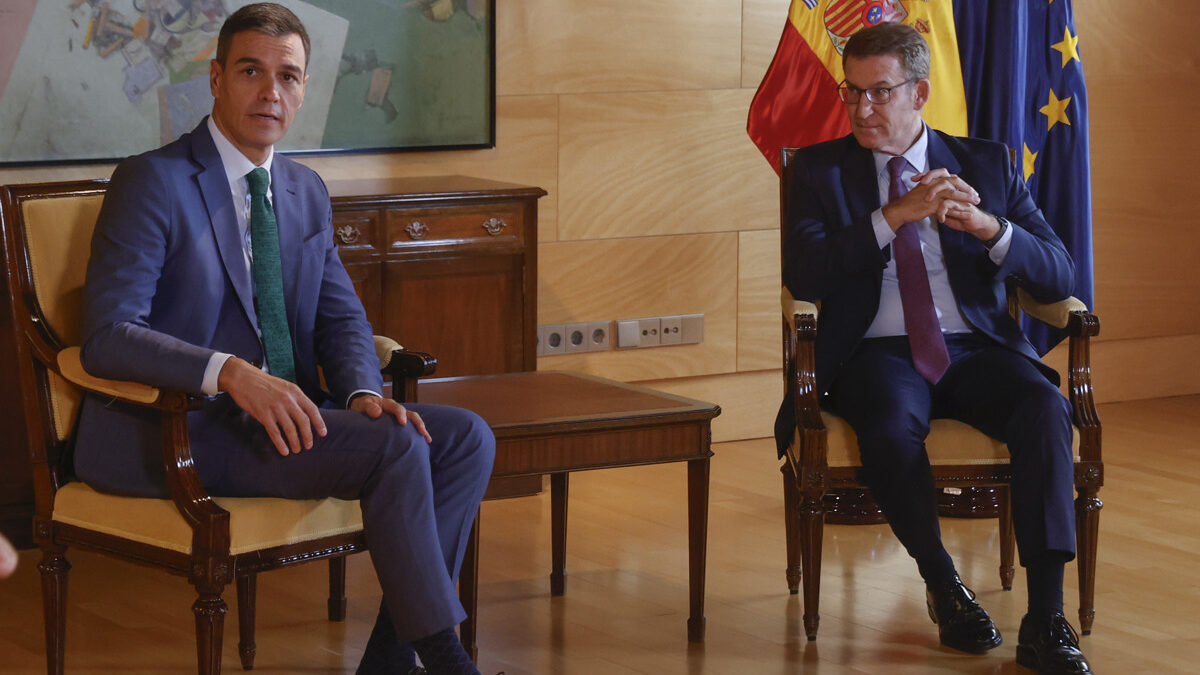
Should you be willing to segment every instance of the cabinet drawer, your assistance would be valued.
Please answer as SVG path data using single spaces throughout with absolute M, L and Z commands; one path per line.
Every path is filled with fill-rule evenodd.
M 335 210 L 332 215 L 333 233 L 335 244 L 343 251 L 349 251 L 368 250 L 378 248 L 378 232 L 379 212 L 374 210 L 366 211 L 341 211 Z
M 450 208 L 389 210 L 386 214 L 386 239 L 390 248 L 418 246 L 449 241 L 468 242 L 475 240 L 484 245 L 523 245 L 525 238 L 525 228 L 522 209 L 512 204 L 487 204 L 478 206 Z

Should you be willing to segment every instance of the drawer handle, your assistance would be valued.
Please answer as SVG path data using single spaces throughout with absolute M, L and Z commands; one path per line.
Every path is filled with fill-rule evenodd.
M 427 225 L 419 221 L 413 221 L 405 227 L 405 230 L 412 239 L 419 239 L 423 238 L 429 229 Z
M 481 226 L 492 236 L 498 236 L 501 232 L 507 225 L 502 219 L 493 217 L 484 222 Z
M 360 231 L 352 225 L 346 224 L 336 229 L 336 234 L 338 239 L 342 244 L 349 245 L 357 243 L 361 235 Z

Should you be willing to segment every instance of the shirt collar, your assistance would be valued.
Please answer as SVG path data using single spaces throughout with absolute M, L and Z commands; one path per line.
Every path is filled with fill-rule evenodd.
M 257 166 L 239 150 L 233 144 L 219 129 L 210 114 L 207 120 L 207 125 L 222 162 L 230 186 L 241 186 L 244 193 L 245 176 Z M 268 156 L 261 166 L 270 174 L 273 158 L 273 146 L 268 152 Z
M 923 121 L 921 132 L 916 140 L 902 155 L 917 173 L 922 173 L 928 169 L 928 145 L 929 135 L 927 126 Z M 873 156 L 878 176 L 887 171 L 887 163 L 894 155 L 872 151 Z

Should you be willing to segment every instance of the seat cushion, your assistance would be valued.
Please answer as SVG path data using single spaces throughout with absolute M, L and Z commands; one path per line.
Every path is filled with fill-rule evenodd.
M 293 500 L 277 498 L 216 498 L 212 500 L 230 513 L 231 555 L 362 530 L 360 502 L 335 499 L 313 500 Z M 191 552 L 192 531 L 171 500 L 117 496 L 98 492 L 81 482 L 71 482 L 56 492 L 53 521 L 184 553 Z
M 1005 464 L 1009 462 L 1009 453 L 1005 444 L 986 435 L 963 422 L 947 419 L 936 419 L 931 422 L 930 433 L 926 441 L 926 448 L 931 465 L 966 465 Z M 861 462 L 855 433 L 848 423 L 834 414 L 822 412 L 822 420 L 827 429 L 828 465 L 832 467 L 860 466 Z M 1075 461 L 1079 460 L 1079 433 L 1074 428 L 1072 448 Z M 798 431 L 793 440 L 793 444 L 798 444 Z

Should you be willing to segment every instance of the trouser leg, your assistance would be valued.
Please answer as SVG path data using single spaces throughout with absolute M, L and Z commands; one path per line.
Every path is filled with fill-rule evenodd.
M 203 422 L 192 433 L 193 451 L 206 487 L 217 496 L 272 496 L 299 499 L 332 497 L 361 500 L 366 538 L 399 641 L 408 642 L 456 625 L 466 617 L 455 592 L 455 578 L 464 552 L 470 526 L 486 485 L 494 456 L 494 441 L 485 423 L 471 412 L 450 407 L 413 405 L 426 422 L 434 441 L 428 444 L 410 425 L 400 426 L 391 418 L 372 420 L 354 411 L 322 410 L 329 434 L 315 440 L 313 448 L 290 456 L 278 456 L 258 423 L 234 409 L 206 411 Z
M 955 364 L 935 390 L 935 414 L 961 420 L 1008 445 L 1011 456 L 1013 520 L 1021 563 L 1027 565 L 1048 551 L 1066 554 L 1066 561 L 1075 555 L 1075 520 L 1073 498 L 1072 424 L 1069 402 L 1029 359 L 999 346 L 989 345 L 976 350 L 971 356 Z
M 954 573 L 953 563 L 942 545 L 937 514 L 936 495 L 924 442 L 928 434 L 932 403 L 930 385 L 913 369 L 906 338 L 884 338 L 864 341 L 839 372 L 833 387 L 831 407 L 851 425 L 857 436 L 863 469 L 863 477 L 901 544 L 917 562 L 922 576 L 928 584 L 942 580 Z

